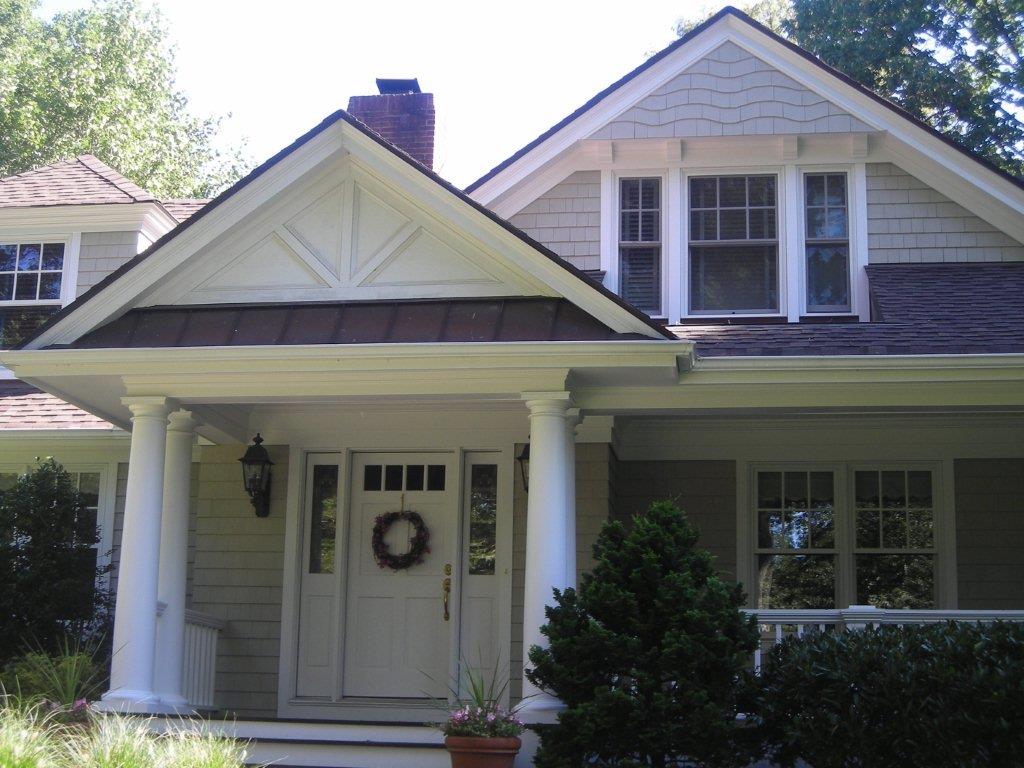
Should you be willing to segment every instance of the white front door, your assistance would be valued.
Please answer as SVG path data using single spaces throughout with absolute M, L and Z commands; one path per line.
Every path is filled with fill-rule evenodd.
M 452 454 L 430 453 L 358 453 L 353 455 L 344 631 L 344 667 L 342 679 L 343 697 L 423 698 L 444 696 L 450 681 L 453 652 L 455 592 L 445 595 L 445 582 L 454 590 L 452 574 L 458 563 L 459 505 L 458 475 Z M 421 516 L 429 533 L 429 550 L 420 562 L 400 571 L 380 566 L 375 559 L 372 540 L 376 519 L 389 511 L 414 511 Z M 411 523 L 401 520 L 391 526 L 383 540 L 391 554 L 405 553 L 415 532 Z

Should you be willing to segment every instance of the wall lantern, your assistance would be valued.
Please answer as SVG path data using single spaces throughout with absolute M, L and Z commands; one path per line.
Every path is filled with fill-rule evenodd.
M 259 433 L 253 438 L 253 444 L 248 447 L 244 456 L 238 460 L 242 463 L 243 482 L 245 491 L 249 495 L 257 517 L 267 517 L 270 511 L 269 504 L 270 500 L 269 496 L 272 462 L 269 456 L 267 449 L 262 446 L 263 439 Z
M 525 443 L 520 453 L 515 459 L 519 465 L 524 490 L 528 492 L 529 461 L 530 463 L 530 443 Z

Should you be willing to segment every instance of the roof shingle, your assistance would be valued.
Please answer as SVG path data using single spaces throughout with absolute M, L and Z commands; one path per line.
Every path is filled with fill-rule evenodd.
M 65 160 L 0 179 L 0 207 L 29 207 L 63 205 L 115 204 L 123 203 L 156 202 L 155 197 L 92 155 L 86 154 L 69 160 Z
M 39 390 L 19 380 L 2 380 L 0 384 L 0 432 L 12 430 L 61 429 L 83 429 L 114 430 L 113 425 L 54 396 Z

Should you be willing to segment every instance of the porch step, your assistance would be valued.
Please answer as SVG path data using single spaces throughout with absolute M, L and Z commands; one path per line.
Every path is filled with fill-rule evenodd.
M 443 737 L 437 729 L 425 725 L 305 722 L 269 720 L 224 722 L 207 721 L 203 724 L 208 730 L 246 742 L 246 764 L 296 768 L 450 768 L 450 760 L 443 746 Z

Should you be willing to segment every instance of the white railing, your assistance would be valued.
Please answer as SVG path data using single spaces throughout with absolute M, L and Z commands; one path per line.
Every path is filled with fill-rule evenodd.
M 754 653 L 754 668 L 760 669 L 763 652 L 792 636 L 800 637 L 813 632 L 856 630 L 871 626 L 924 624 L 950 621 L 980 622 L 1005 621 L 1024 622 L 1024 610 L 942 610 L 882 609 L 871 606 L 851 606 L 846 609 L 799 610 L 781 609 L 762 609 L 746 611 L 756 616 L 761 633 L 761 645 Z
M 224 628 L 224 622 L 214 617 L 191 610 L 185 610 L 185 642 L 183 668 L 183 694 L 192 707 L 207 709 L 214 707 L 214 697 L 216 673 L 217 644 L 220 631 Z

